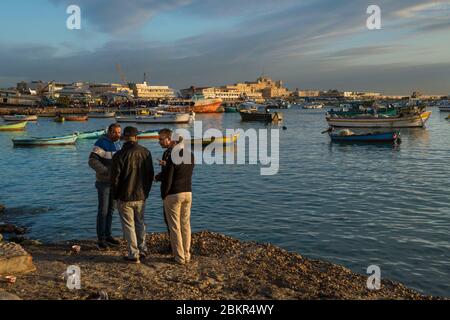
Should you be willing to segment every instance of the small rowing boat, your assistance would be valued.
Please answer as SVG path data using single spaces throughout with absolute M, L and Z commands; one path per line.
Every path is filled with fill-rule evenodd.
M 278 112 L 261 111 L 249 110 L 240 110 L 241 120 L 247 122 L 254 121 L 269 122 L 273 122 L 282 121 L 283 119 L 282 113 Z
M 31 121 L 37 121 L 38 119 L 37 115 L 6 115 L 2 118 L 6 121 L 12 122 Z
M 200 144 L 204 146 L 212 144 L 220 144 L 224 145 L 229 144 L 236 143 L 239 137 L 239 134 L 235 134 L 231 136 L 221 137 L 215 137 L 198 139 L 194 139 L 186 140 L 186 142 L 192 144 L 190 145 Z
M 9 124 L 0 124 L 0 131 L 21 131 L 25 130 L 27 123 L 25 120 L 24 122 L 20 122 Z
M 77 133 L 74 133 L 78 135 L 78 139 L 95 139 L 99 138 L 103 135 L 106 134 L 106 130 L 104 129 L 100 129 L 102 130 L 98 130 L 86 132 L 75 132 Z
M 399 133 L 394 131 L 390 132 L 374 132 L 361 134 L 357 134 L 348 129 L 344 129 L 337 132 L 332 132 L 332 130 L 328 131 L 332 142 L 347 143 L 399 143 L 401 142 Z
M 90 112 L 88 115 L 89 118 L 114 118 L 116 114 L 115 112 Z
M 65 121 L 65 117 L 64 117 L 60 115 L 56 116 L 56 117 L 54 121 L 58 123 L 64 123 Z
M 65 121 L 80 122 L 88 121 L 88 116 L 86 115 L 64 115 Z
M 75 144 L 78 137 L 76 134 L 72 134 L 72 135 L 56 137 L 30 137 L 16 138 L 12 139 L 14 146 L 52 146 L 71 145 Z
M 158 139 L 159 137 L 159 130 L 146 130 L 148 131 L 140 132 L 137 136 L 139 140 L 146 139 Z
M 427 111 L 421 113 L 401 115 L 392 117 L 386 116 L 365 116 L 346 118 L 348 117 L 338 117 L 331 115 L 326 115 L 326 120 L 329 126 L 335 127 L 356 128 L 399 128 L 420 127 L 424 127 L 427 121 L 431 115 L 431 112 Z

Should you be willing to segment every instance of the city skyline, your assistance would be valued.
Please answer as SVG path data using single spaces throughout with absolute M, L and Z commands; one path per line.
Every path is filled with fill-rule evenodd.
M 153 84 L 169 85 L 177 90 L 191 86 L 216 86 L 243 81 L 250 81 L 265 73 L 273 78 L 282 80 L 289 89 L 332 89 L 356 91 L 374 91 L 390 94 L 406 95 L 416 90 L 429 94 L 450 94 L 450 45 L 448 39 L 450 8 L 450 1 L 365 1 L 338 3 L 331 1 L 300 1 L 280 0 L 276 4 L 271 1 L 198 1 L 194 0 L 86 1 L 48 0 L 26 1 L 19 3 L 7 0 L 3 4 L 0 41 L 0 87 L 15 86 L 16 82 L 36 80 L 122 82 L 114 66 L 120 63 L 129 82 L 142 82 L 145 71 Z M 81 30 L 66 29 L 67 7 L 76 3 L 81 9 Z M 382 30 L 369 30 L 366 25 L 368 5 L 380 6 Z

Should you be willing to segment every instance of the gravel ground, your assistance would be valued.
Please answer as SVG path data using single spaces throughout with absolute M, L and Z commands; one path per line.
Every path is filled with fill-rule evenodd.
M 173 300 L 198 299 L 289 299 L 432 299 L 397 283 L 382 279 L 381 290 L 373 291 L 366 289 L 367 276 L 356 274 L 341 266 L 318 260 L 311 260 L 269 244 L 259 244 L 252 242 L 244 242 L 219 234 L 205 231 L 193 234 L 193 261 L 187 265 L 178 265 L 172 262 L 167 234 L 149 234 L 147 239 L 150 255 L 139 265 L 126 263 L 121 258 L 127 253 L 124 241 L 118 248 L 102 251 L 98 250 L 94 241 L 75 241 L 49 245 L 24 245 L 25 249 L 32 254 L 37 271 L 19 276 L 15 284 L 0 283 L 0 288 L 23 299 L 99 299 L 107 297 L 111 299 L 169 299 Z M 78 265 L 81 269 L 81 290 L 69 290 L 62 276 L 69 265 Z M 80 254 L 71 254 L 70 249 L 75 243 L 82 246 Z

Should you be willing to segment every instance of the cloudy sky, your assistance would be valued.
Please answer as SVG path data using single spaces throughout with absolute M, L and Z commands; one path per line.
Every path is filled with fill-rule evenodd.
M 153 84 L 164 84 L 179 89 L 194 85 L 220 85 L 254 79 L 264 73 L 276 79 L 282 79 L 290 89 L 303 88 L 378 91 L 388 94 L 407 94 L 417 90 L 432 94 L 450 94 L 450 1 L 398 0 L 357 0 L 353 1 L 333 0 L 84 0 L 2 0 L 0 14 L 0 87 L 9 87 L 22 80 L 39 80 L 121 82 L 114 65 L 120 63 L 129 82 L 141 82 L 145 71 Z M 367 6 L 376 4 L 381 8 L 382 30 L 367 30 Z M 81 30 L 66 29 L 67 7 L 74 4 L 81 8 Z

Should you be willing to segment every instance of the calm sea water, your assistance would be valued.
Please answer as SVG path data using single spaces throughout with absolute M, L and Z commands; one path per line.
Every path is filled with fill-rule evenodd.
M 280 169 L 278 175 L 261 177 L 259 165 L 200 165 L 195 168 L 192 225 L 194 231 L 208 229 L 241 239 L 272 243 L 312 258 L 324 259 L 347 266 L 356 272 L 364 274 L 368 266 L 373 264 L 381 266 L 382 277 L 399 281 L 426 294 L 450 296 L 450 124 L 436 108 L 425 129 L 402 129 L 403 142 L 399 147 L 370 145 L 332 145 L 327 135 L 320 134 L 327 127 L 324 117 L 325 111 L 286 110 L 284 124 L 289 129 L 280 132 Z M 30 237 L 48 242 L 80 238 L 95 238 L 97 195 L 94 186 L 94 173 L 86 164 L 93 141 L 81 141 L 74 147 L 32 148 L 13 148 L 11 137 L 26 135 L 46 136 L 101 128 L 109 125 L 109 120 L 99 119 L 83 123 L 56 124 L 49 119 L 42 119 L 36 124 L 29 124 L 27 133 L 0 133 L 0 202 L 8 206 L 8 215 L 0 219 L 32 228 Z M 241 123 L 239 114 L 198 115 L 197 120 L 203 120 L 205 128 L 268 128 L 263 124 Z M 159 195 L 159 185 L 155 185 L 148 202 L 146 216 L 149 232 L 165 232 Z M 155 162 L 163 152 L 157 143 L 148 141 L 142 143 L 152 151 Z M 114 234 L 121 235 L 119 217 L 114 213 Z M 160 128 L 148 124 L 140 129 Z

